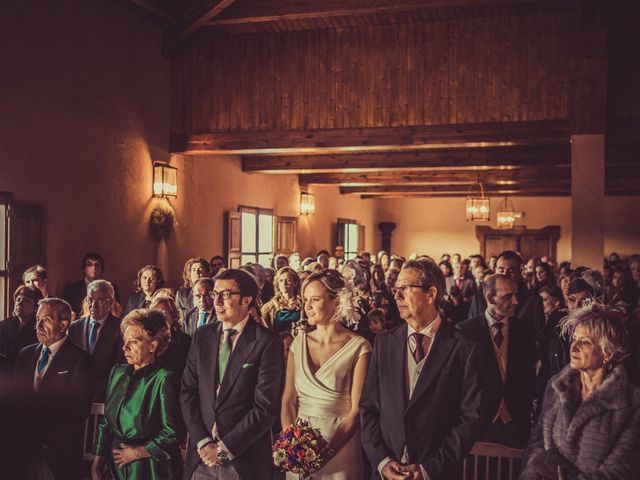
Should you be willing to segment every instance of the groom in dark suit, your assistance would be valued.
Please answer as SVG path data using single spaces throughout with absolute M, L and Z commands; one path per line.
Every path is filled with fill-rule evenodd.
M 460 477 L 460 465 L 478 435 L 489 421 L 496 394 L 483 375 L 483 353 L 481 345 L 440 319 L 437 308 L 445 289 L 444 277 L 437 264 L 430 259 L 405 263 L 392 290 L 402 317 L 406 323 L 377 337 L 360 403 L 362 443 L 375 471 L 374 478 L 396 479 L 453 480 Z
M 181 404 L 183 416 L 189 433 L 189 440 L 183 480 L 203 480 L 207 479 L 232 480 L 271 479 L 273 474 L 271 427 L 279 416 L 284 379 L 284 356 L 282 340 L 280 336 L 256 323 L 249 314 L 259 294 L 257 283 L 251 274 L 242 270 L 228 269 L 217 276 L 212 294 L 217 320 L 196 330 L 182 378 Z

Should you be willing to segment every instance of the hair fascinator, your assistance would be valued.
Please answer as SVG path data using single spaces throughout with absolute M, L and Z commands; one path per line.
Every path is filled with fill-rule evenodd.
M 153 337 L 165 326 L 166 322 L 164 315 L 158 311 L 149 310 L 146 315 L 142 316 L 141 321 L 144 329 Z

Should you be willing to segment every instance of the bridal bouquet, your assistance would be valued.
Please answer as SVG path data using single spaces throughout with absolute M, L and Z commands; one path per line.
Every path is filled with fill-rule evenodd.
M 321 465 L 321 454 L 328 444 L 321 434 L 319 429 L 315 429 L 306 421 L 298 419 L 294 424 L 287 427 L 278 438 L 275 443 L 273 449 L 273 454 L 274 464 L 282 470 L 297 474 L 302 478 L 307 477 L 310 473 L 319 469 Z

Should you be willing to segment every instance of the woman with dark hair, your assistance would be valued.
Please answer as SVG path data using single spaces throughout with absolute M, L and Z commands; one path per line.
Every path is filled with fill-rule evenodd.
M 165 352 L 159 356 L 158 361 L 159 365 L 168 370 L 175 372 L 181 376 L 184 370 L 189 349 L 191 342 L 191 337 L 184 332 L 184 322 L 181 313 L 175 303 L 172 291 L 166 288 L 156 290 L 149 308 L 164 314 L 171 333 L 171 338 L 168 346 Z
M 175 297 L 175 303 L 184 318 L 189 311 L 194 308 L 193 295 L 192 288 L 196 281 L 201 278 L 211 276 L 211 264 L 201 257 L 196 257 L 188 260 L 185 264 L 182 275 L 183 281 L 183 285 L 178 290 Z
M 556 279 L 553 270 L 549 264 L 541 263 L 535 266 L 535 272 L 534 287 L 537 292 L 541 292 L 539 290 L 545 286 L 551 286 L 555 285 Z
M 165 286 L 161 270 L 156 265 L 146 265 L 137 272 L 137 277 L 134 283 L 134 292 L 127 301 L 125 309 L 123 313 L 125 316 L 135 309 L 142 308 L 148 308 L 151 302 L 153 294 L 156 290 Z
M 36 314 L 38 306 L 38 302 L 43 298 L 40 290 L 35 287 L 29 287 L 21 284 L 15 291 L 13 296 L 14 304 L 13 316 L 0 321 L 0 378 L 4 370 L 9 374 L 13 373 L 13 370 L 18 353 L 22 348 L 32 344 L 38 343 L 35 327 L 36 325 Z
M 121 480 L 169 480 L 181 478 L 182 463 L 178 447 L 181 439 L 178 375 L 159 366 L 156 360 L 168 347 L 171 334 L 164 315 L 156 310 L 136 309 L 124 318 L 121 325 L 124 343 L 123 347 L 128 365 L 118 365 L 113 368 L 110 377 L 105 406 L 105 414 L 99 424 L 91 473 L 92 480 L 101 480 L 105 478 L 103 472 L 106 464 L 112 477 Z
M 610 283 L 606 288 L 606 292 L 607 302 L 610 304 L 617 304 L 624 308 L 627 312 L 631 313 L 635 308 L 638 302 L 638 298 L 640 294 L 640 290 L 634 287 L 630 274 L 622 268 L 613 268 L 611 274 L 611 279 Z
M 621 363 L 627 354 L 627 341 L 623 318 L 619 311 L 593 302 L 575 311 L 563 323 L 563 330 L 571 337 L 570 364 L 550 380 L 546 389 L 541 413 L 524 455 L 520 480 L 558 479 L 631 479 L 637 477 L 640 461 L 640 389 L 629 382 L 625 368 Z
M 300 280 L 296 272 L 291 267 L 282 267 L 276 274 L 274 283 L 276 291 L 274 297 L 261 308 L 261 321 L 264 326 L 280 334 L 283 339 L 285 347 L 285 356 L 287 355 L 289 346 L 293 340 L 292 333 L 293 326 L 300 320 L 302 306 L 302 302 L 300 296 Z
M 371 351 L 368 341 L 352 332 L 341 324 L 357 322 L 354 290 L 338 271 L 328 269 L 310 275 L 301 288 L 309 324 L 317 327 L 312 333 L 300 333 L 293 341 L 287 363 L 286 385 L 283 396 L 281 421 L 285 429 L 299 418 L 307 421 L 315 428 L 319 428 L 328 445 L 322 453 L 322 467 L 309 478 L 317 480 L 348 480 L 362 478 L 362 453 L 359 438 L 359 403 Z M 287 473 L 287 479 L 298 479 L 297 475 Z

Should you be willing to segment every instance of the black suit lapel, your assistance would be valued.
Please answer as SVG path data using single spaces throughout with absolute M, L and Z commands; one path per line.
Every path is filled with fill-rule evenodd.
M 407 406 L 407 410 L 409 410 L 437 377 L 450 355 L 458 340 L 453 335 L 453 329 L 446 322 L 442 321 L 440 327 L 425 363 L 422 372 L 418 378 L 415 388 Z
M 38 386 L 38 390 L 42 391 L 45 390 L 55 383 L 59 377 L 58 372 L 63 372 L 73 367 L 74 366 L 69 364 L 69 352 L 72 347 L 70 345 L 70 339 L 67 339 L 62 345 L 51 361 L 43 377 Z M 40 347 L 37 357 L 39 360 Z
M 248 320 L 230 356 L 225 374 L 221 384 L 217 402 L 215 403 L 218 405 L 222 403 L 228 395 L 239 375 L 246 360 L 255 347 L 256 343 L 255 335 L 256 323 L 251 319 Z M 216 356 L 216 372 L 217 370 L 217 354 Z
M 407 406 L 407 395 L 408 389 L 406 383 L 407 343 L 407 324 L 405 323 L 402 327 L 395 329 L 390 340 L 389 356 L 387 360 L 389 367 L 384 369 L 390 374 L 389 383 L 391 387 L 390 391 L 392 395 L 399 395 L 402 401 L 402 406 Z
M 98 337 L 94 349 L 93 356 L 97 357 L 100 355 L 108 355 L 109 353 L 107 350 L 114 337 L 120 335 L 117 319 L 109 315 L 105 320 L 102 326 L 98 332 Z M 85 341 L 86 343 L 86 336 Z
M 202 377 L 209 386 L 208 390 L 213 396 L 214 405 L 217 401 L 217 380 L 218 358 L 219 347 L 222 330 L 222 323 L 216 323 L 213 328 L 203 328 L 198 335 L 205 335 L 209 336 L 203 341 L 203 347 L 200 352 L 200 367 L 202 371 Z

